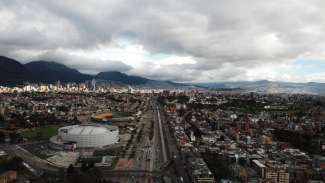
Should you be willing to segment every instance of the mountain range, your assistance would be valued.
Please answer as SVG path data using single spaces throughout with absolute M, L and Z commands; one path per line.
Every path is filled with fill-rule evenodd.
M 78 83 L 85 82 L 85 80 L 98 79 L 116 81 L 129 85 L 147 85 L 156 87 L 160 85 L 169 87 L 172 86 L 180 87 L 183 86 L 189 86 L 184 84 L 171 82 L 172 81 L 157 81 L 144 78 L 136 76 L 129 76 L 123 73 L 115 71 L 101 72 L 96 75 L 92 75 L 80 73 L 78 70 L 68 67 L 63 64 L 58 63 L 54 62 L 42 61 L 33 61 L 28 63 L 24 65 L 17 61 L 0 55 L 0 86 L 13 86 L 22 84 L 25 82 L 36 83 L 34 82 L 53 83 L 58 80 L 65 83 L 70 82 L 74 82 Z
M 33 61 L 24 65 L 17 61 L 0 55 L 0 86 L 14 86 L 23 84 L 25 82 L 35 83 L 39 82 L 51 84 L 58 80 L 64 83 L 70 82 L 74 82 L 78 83 L 85 82 L 85 80 L 98 79 L 116 81 L 126 85 L 139 85 L 151 88 L 158 88 L 165 89 L 176 88 L 181 88 L 189 90 L 194 90 L 200 88 L 215 90 L 225 91 L 248 90 L 262 91 L 265 92 L 281 92 L 304 93 L 325 93 L 325 83 L 318 83 L 314 82 L 304 83 L 274 82 L 265 80 L 249 82 L 250 81 L 230 82 L 208 83 L 189 83 L 185 84 L 168 81 L 160 81 L 152 80 L 136 76 L 129 76 L 123 73 L 115 71 L 101 72 L 95 75 L 83 74 L 77 70 L 55 62 L 41 61 Z
M 24 82 L 36 82 L 37 80 L 37 78 L 26 69 L 22 64 L 15 60 L 0 56 L 0 85 L 8 86 L 12 86 L 16 85 L 21 84 Z
M 227 91 L 248 90 L 252 91 L 252 90 L 260 92 L 273 92 L 300 93 L 325 93 L 325 83 L 307 82 L 309 83 L 298 83 L 286 82 L 274 81 L 263 80 L 259 81 L 245 81 L 231 82 L 209 83 L 186 83 L 190 85 L 195 85 L 203 87 L 207 87 L 213 90 Z

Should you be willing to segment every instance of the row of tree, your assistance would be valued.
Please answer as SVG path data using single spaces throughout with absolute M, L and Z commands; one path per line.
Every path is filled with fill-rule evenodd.
M 4 156 L 0 156 L 0 174 L 4 173 L 8 171 L 17 171 L 17 172 L 21 170 L 22 168 L 23 170 L 22 160 L 21 158 L 16 156 L 9 160 L 8 159 L 8 158 Z
M 227 168 L 224 157 L 219 155 L 216 153 L 211 153 L 211 151 L 210 150 L 206 150 L 205 153 L 201 153 L 201 156 L 204 161 L 205 162 L 216 180 L 225 179 L 227 179 L 229 174 L 231 173 L 229 169 Z

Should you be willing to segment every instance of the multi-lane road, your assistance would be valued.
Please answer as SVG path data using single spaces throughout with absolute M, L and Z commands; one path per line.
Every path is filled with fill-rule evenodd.
M 174 141 L 174 134 L 169 131 L 170 127 L 166 120 L 161 107 L 155 105 L 156 101 L 157 100 L 153 100 L 152 102 L 153 104 L 152 111 L 150 111 L 150 114 L 153 114 L 153 119 L 155 122 L 155 129 L 154 144 L 152 148 L 154 149 L 154 152 L 152 152 L 152 158 L 154 155 L 155 159 L 154 161 L 150 161 L 150 166 L 151 170 L 155 169 L 159 169 L 159 168 L 163 162 L 168 161 L 166 160 L 174 159 L 175 166 L 179 177 L 183 179 L 184 182 L 191 182 L 187 172 L 185 171 L 181 156 L 182 155 L 178 152 L 177 147 L 176 141 Z M 170 182 L 170 178 L 169 180 L 165 178 L 164 182 Z M 170 171 L 170 173 L 174 173 L 174 171 Z M 161 144 L 164 143 L 164 145 Z M 173 167 L 170 168 L 173 169 Z
M 131 167 L 134 170 L 153 170 L 158 169 L 163 161 L 161 154 L 161 144 L 159 134 L 159 130 L 157 112 L 155 103 L 152 101 L 150 101 L 149 106 L 151 106 L 147 113 L 143 115 L 139 127 L 139 132 L 143 124 L 144 124 L 143 128 L 143 132 L 141 142 L 137 143 L 136 141 L 135 144 L 137 145 L 136 154 L 133 160 Z M 144 181 L 144 176 L 143 178 L 141 173 L 141 175 L 134 173 L 136 174 L 130 174 L 129 183 L 134 182 L 138 182 L 140 183 Z M 150 129 L 151 121 L 154 121 L 154 137 L 151 141 L 149 138 L 149 133 Z M 154 177 L 155 182 L 163 182 L 160 176 L 149 175 Z M 150 153 L 148 158 L 148 152 Z
M 161 119 L 163 128 L 164 138 L 165 138 L 166 150 L 168 158 L 174 159 L 174 163 L 179 177 L 182 177 L 183 181 L 186 182 L 191 182 L 189 179 L 188 173 L 185 171 L 183 163 L 181 159 L 182 159 L 181 154 L 178 152 L 177 147 L 176 141 L 174 140 L 175 138 L 173 133 L 169 130 L 170 128 L 169 124 L 167 123 L 164 115 L 161 115 Z M 160 114 L 163 114 L 162 108 L 159 108 Z

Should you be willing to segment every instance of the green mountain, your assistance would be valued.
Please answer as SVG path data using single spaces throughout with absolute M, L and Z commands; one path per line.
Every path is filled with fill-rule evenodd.
M 20 63 L 17 61 L 6 57 L 0 56 L 0 85 L 7 86 L 13 86 L 21 84 L 24 82 L 37 82 L 37 78 L 30 72 Z
M 112 71 L 108 72 L 102 72 L 98 73 L 95 77 L 99 79 L 115 81 L 119 81 L 125 84 L 136 85 L 143 85 L 147 83 L 153 80 L 151 80 L 144 78 L 136 76 L 129 76 L 120 72 L 115 71 Z
M 167 87 L 175 87 L 188 86 L 188 85 L 179 83 L 175 83 L 170 81 L 157 81 L 144 78 L 136 76 L 129 76 L 120 72 L 115 71 L 107 72 L 103 72 L 99 73 L 95 76 L 81 73 L 77 70 L 58 63 L 45 61 L 36 61 L 30 62 L 24 65 L 15 60 L 0 56 L 0 85 L 7 86 L 13 86 L 23 84 L 23 82 L 34 82 L 53 83 L 58 80 L 65 83 L 70 82 L 76 82 L 78 83 L 85 82 L 85 80 L 90 80 L 94 78 L 99 79 L 115 81 L 118 81 L 124 84 L 131 85 L 146 85 L 154 87 L 162 88 Z
M 70 68 L 62 64 L 57 63 L 53 62 L 41 61 L 34 61 L 28 63 L 24 65 L 26 69 L 35 75 L 39 80 L 40 81 L 46 83 L 53 83 L 58 80 L 62 82 L 75 82 L 79 83 L 81 82 L 85 82 L 85 80 L 89 80 L 93 78 L 94 78 L 94 76 L 80 73 L 78 70 Z

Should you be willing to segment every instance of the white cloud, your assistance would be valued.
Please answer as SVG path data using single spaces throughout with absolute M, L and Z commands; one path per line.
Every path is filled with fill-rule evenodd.
M 25 62 L 38 58 L 51 61 L 57 61 L 77 69 L 82 72 L 91 73 L 115 69 L 120 71 L 153 79 L 169 80 L 183 82 L 209 82 L 243 80 L 258 80 L 262 79 L 288 81 L 321 81 L 325 79 L 324 74 L 318 73 L 301 75 L 289 71 L 307 68 L 313 69 L 313 64 L 299 65 L 292 63 L 297 60 L 324 60 L 325 52 L 325 24 L 324 1 L 301 1 L 289 0 L 284 3 L 278 0 L 274 1 L 255 1 L 251 0 L 237 1 L 209 1 L 205 2 L 189 0 L 174 1 L 170 0 L 158 1 L 138 0 L 105 1 L 101 0 L 88 1 L 72 0 L 63 2 L 58 0 L 49 1 L 35 0 L 30 1 L 14 0 L 0 2 L 0 54 Z

